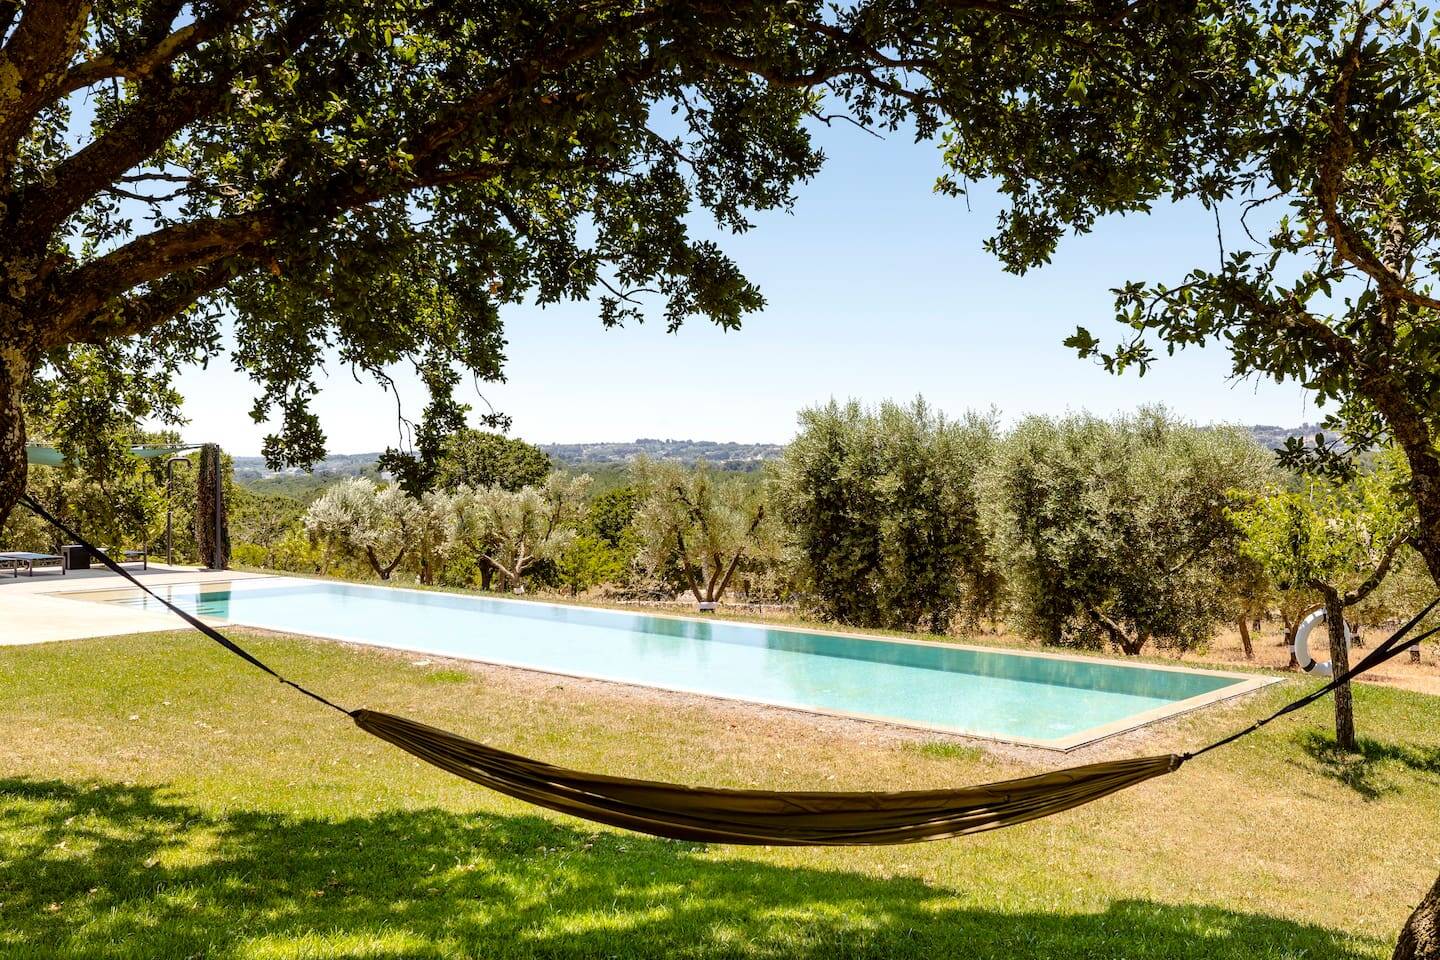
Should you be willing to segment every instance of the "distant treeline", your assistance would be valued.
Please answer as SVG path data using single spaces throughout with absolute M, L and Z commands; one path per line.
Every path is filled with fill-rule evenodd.
M 625 465 L 638 458 L 693 465 L 702 461 L 725 472 L 757 472 L 768 462 L 780 459 L 786 449 L 784 444 L 721 442 L 702 440 L 641 438 L 628 442 L 537 444 L 555 463 L 573 471 L 591 474 L 603 489 L 607 475 L 620 476 Z M 378 452 L 329 455 L 309 472 L 296 469 L 279 472 L 269 470 L 262 457 L 234 456 L 236 481 L 259 492 L 278 493 L 308 499 L 338 478 L 354 476 L 378 477 Z M 1245 428 L 1261 446 L 1274 449 L 1282 446 L 1287 437 L 1311 437 L 1319 428 L 1307 423 L 1289 428 L 1270 425 L 1253 425 Z

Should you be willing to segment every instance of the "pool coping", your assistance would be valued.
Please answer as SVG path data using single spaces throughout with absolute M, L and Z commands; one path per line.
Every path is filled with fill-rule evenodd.
M 969 643 L 892 637 L 849 631 L 788 627 L 771 623 L 644 612 L 642 616 L 709 624 L 719 623 L 768 630 L 778 629 L 841 638 L 929 647 L 940 646 L 989 654 L 1103 664 L 1115 668 L 1179 672 L 1226 678 L 1235 681 L 1223 687 L 1058 738 L 1044 739 L 987 734 L 941 724 L 913 722 L 898 718 L 664 685 L 598 674 L 550 669 L 521 662 L 482 657 L 467 657 L 408 644 L 373 641 L 315 631 L 294 632 L 256 624 L 201 617 L 212 625 L 245 627 L 420 654 L 652 690 L 662 690 L 732 702 L 750 703 L 800 712 L 849 719 L 1066 753 L 1111 737 L 1257 691 L 1285 678 L 1166 664 L 1129 663 L 1099 656 L 1013 649 Z M 332 584 L 364 589 L 390 590 L 422 595 L 439 595 L 497 602 L 595 610 L 634 615 L 635 611 L 611 607 L 555 603 L 546 601 L 344 581 L 320 580 L 282 575 L 261 575 L 228 580 L 170 581 L 156 586 L 214 588 L 225 586 L 244 589 L 291 585 Z M 131 584 L 123 587 L 111 586 L 52 592 L 50 596 L 93 602 L 109 602 L 143 592 Z M 93 594 L 115 594 L 103 600 Z

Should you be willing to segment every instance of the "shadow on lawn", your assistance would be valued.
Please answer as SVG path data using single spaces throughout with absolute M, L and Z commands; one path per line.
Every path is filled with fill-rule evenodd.
M 433 810 L 387 812 L 336 821 L 237 811 L 218 818 L 167 799 L 151 788 L 0 778 L 0 951 L 7 957 L 172 957 L 287 956 L 400 958 L 524 956 L 529 957 L 971 957 L 1360 957 L 1339 933 L 1260 915 L 1132 900 L 1115 901 L 1104 913 L 1074 915 L 967 910 L 950 891 L 910 879 L 881 879 L 848 872 L 706 860 L 697 845 L 581 830 L 532 816 L 504 817 Z
M 1357 752 L 1340 751 L 1333 736 L 1310 730 L 1300 734 L 1297 739 L 1304 752 L 1318 763 L 1321 772 L 1353 790 L 1366 800 L 1373 800 L 1398 791 L 1399 787 L 1384 776 L 1387 768 L 1402 767 L 1412 772 L 1430 774 L 1440 773 L 1440 748 L 1382 742 L 1364 737 L 1357 737 Z

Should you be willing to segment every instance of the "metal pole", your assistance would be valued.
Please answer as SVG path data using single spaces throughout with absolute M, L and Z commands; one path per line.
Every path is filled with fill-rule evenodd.
M 173 547 L 172 530 L 173 508 L 173 469 L 175 464 L 180 463 L 189 466 L 190 460 L 185 457 L 172 457 L 167 460 L 166 467 L 166 485 L 167 503 L 166 526 L 166 565 L 173 565 Z

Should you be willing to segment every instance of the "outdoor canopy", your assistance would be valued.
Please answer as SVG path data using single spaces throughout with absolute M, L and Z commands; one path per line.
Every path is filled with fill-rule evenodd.
M 349 710 L 283 676 L 201 619 L 161 597 L 49 513 L 27 494 L 20 502 L 90 551 L 104 564 L 227 650 L 301 693 L 350 717 L 358 727 L 445 771 L 526 802 L 601 823 L 667 838 L 755 845 L 882 845 L 952 837 L 1021 823 L 1067 810 L 1177 769 L 1187 760 L 1246 736 L 1279 717 L 1306 706 L 1357 675 L 1388 660 L 1440 630 L 1437 626 L 1406 639 L 1407 634 L 1440 602 L 1438 597 L 1355 665 L 1329 683 L 1234 733 L 1192 752 L 1087 764 L 991 784 L 936 790 L 887 792 L 826 792 L 746 790 L 696 787 L 571 770 L 489 747 L 453 733 L 390 714 L 361 709 Z
M 62 452 L 54 447 L 37 443 L 27 443 L 26 448 L 27 464 L 41 466 L 61 466 L 65 459 Z M 198 449 L 199 445 L 139 445 L 130 448 L 130 454 L 145 459 Z

